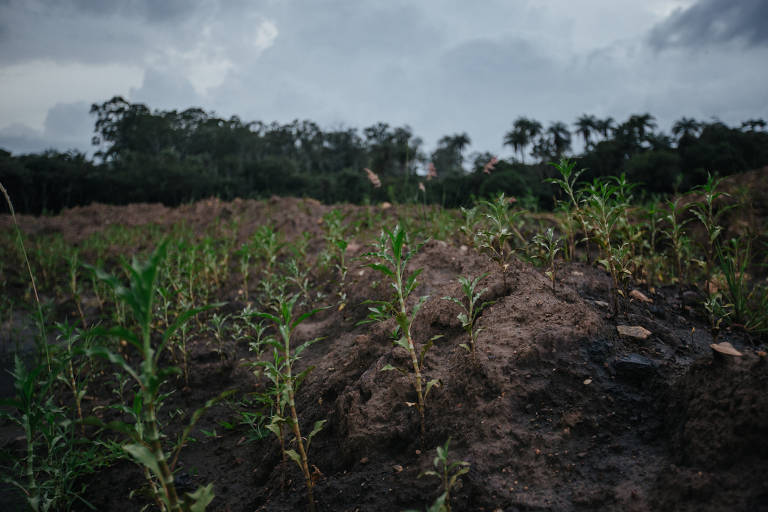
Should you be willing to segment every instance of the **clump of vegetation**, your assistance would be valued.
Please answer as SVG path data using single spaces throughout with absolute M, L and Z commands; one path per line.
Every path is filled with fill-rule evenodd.
M 141 262 L 134 258 L 130 266 L 126 265 L 125 270 L 130 277 L 130 282 L 127 287 L 116 277 L 94 268 L 98 277 L 109 285 L 118 299 L 129 307 L 137 324 L 138 332 L 134 332 L 122 326 L 116 326 L 108 330 L 97 330 L 105 338 L 116 338 L 135 348 L 141 359 L 141 365 L 136 369 L 124 358 L 104 345 L 91 348 L 86 351 L 87 355 L 105 358 L 134 380 L 137 386 L 131 406 L 118 405 L 119 410 L 131 417 L 132 422 L 115 421 L 106 425 L 94 418 L 90 422 L 126 434 L 130 441 L 121 447 L 142 468 L 156 503 L 160 510 L 171 512 L 182 511 L 203 511 L 214 497 L 212 484 L 199 487 L 195 492 L 180 496 L 177 491 L 173 473 L 180 451 L 185 444 L 191 430 L 205 411 L 230 392 L 226 392 L 208 402 L 192 414 L 190 422 L 177 440 L 170 453 L 166 452 L 158 412 L 166 396 L 160 389 L 171 374 L 178 373 L 177 367 L 160 367 L 160 359 L 164 348 L 175 331 L 193 316 L 212 306 L 190 309 L 180 314 L 176 321 L 164 331 L 159 345 L 153 345 L 152 330 L 155 297 L 158 293 L 157 282 L 158 273 L 166 254 L 167 243 L 163 241 L 146 261 Z

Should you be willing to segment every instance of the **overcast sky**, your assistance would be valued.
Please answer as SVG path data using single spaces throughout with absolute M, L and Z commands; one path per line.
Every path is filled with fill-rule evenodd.
M 681 116 L 707 120 L 714 116 L 731 125 L 755 116 L 768 119 L 768 0 L 375 0 L 120 0 L 0 0 L 0 146 L 16 153 L 48 148 L 89 150 L 93 127 L 89 106 L 117 95 L 162 110 L 202 107 L 224 117 L 237 114 L 245 121 L 311 119 L 325 128 L 344 126 L 363 128 L 381 120 L 392 125 L 409 124 L 430 151 L 442 135 L 467 131 L 475 150 L 487 150 L 509 157 L 511 148 L 502 148 L 502 137 L 516 117 L 524 115 L 546 123 L 558 120 L 571 124 L 582 112 L 622 120 L 633 113 L 651 112 L 665 131 Z

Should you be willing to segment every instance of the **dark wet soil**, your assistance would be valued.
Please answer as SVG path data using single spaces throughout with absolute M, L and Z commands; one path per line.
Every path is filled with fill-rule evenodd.
M 323 310 L 300 327 L 295 342 L 324 337 L 302 354 L 301 367 L 314 366 L 297 397 L 304 430 L 321 418 L 328 422 L 312 443 L 310 458 L 317 471 L 316 497 L 321 511 L 377 511 L 424 510 L 440 492 L 438 480 L 417 475 L 431 466 L 436 447 L 451 439 L 450 458 L 470 462 L 471 468 L 451 497 L 454 511 L 544 511 L 768 510 L 768 367 L 764 343 L 732 330 L 721 333 L 719 341 L 729 341 L 745 354 L 741 357 L 714 356 L 711 335 L 696 313 L 678 302 L 677 288 L 637 289 L 651 301 L 631 300 L 626 313 L 613 318 L 607 308 L 609 279 L 604 272 L 585 264 L 562 264 L 555 291 L 540 270 L 516 261 L 505 271 L 486 257 L 456 243 L 431 240 L 411 262 L 412 268 L 423 268 L 415 294 L 431 296 L 416 318 L 413 335 L 419 344 L 438 334 L 444 335 L 427 354 L 424 374 L 441 382 L 428 396 L 425 444 L 419 442 L 419 421 L 412 386 L 405 375 L 380 371 L 386 364 L 407 365 L 407 353 L 391 344 L 389 323 L 358 325 L 368 312 L 364 301 L 388 294 L 379 277 L 356 261 L 347 280 L 347 308 Z M 212 481 L 216 495 L 208 510 L 233 512 L 305 510 L 303 479 L 295 465 L 282 465 L 279 445 L 273 436 L 251 442 L 246 426 L 222 427 L 233 420 L 233 407 L 222 403 L 209 411 L 198 426 L 217 435 L 201 435 L 182 451 L 178 480 L 190 490 Z M 172 209 L 157 205 L 95 206 L 74 209 L 48 219 L 22 218 L 22 226 L 30 233 L 59 231 L 75 242 L 112 223 L 184 222 L 202 227 L 217 218 L 239 215 L 242 240 L 268 217 L 290 238 L 306 231 L 319 236 L 318 219 L 330 208 L 311 201 L 276 199 L 269 201 L 203 202 Z M 193 342 L 190 385 L 179 385 L 164 408 L 192 410 L 225 389 L 236 389 L 239 398 L 264 386 L 241 362 L 250 358 L 247 347 L 227 341 L 228 360 L 222 362 L 211 339 L 199 335 Z M 120 462 L 89 480 L 87 498 L 98 510 L 136 511 L 148 502 L 141 472 L 133 463 Z M 440 297 L 461 295 L 455 276 L 486 273 L 484 300 L 493 301 L 479 319 L 478 357 L 475 363 L 460 346 L 468 340 L 456 317 L 459 309 Z M 89 408 L 112 399 L 108 384 L 92 386 Z M 619 335 L 617 325 L 641 326 L 652 333 L 644 340 Z M 228 312 L 243 307 L 234 290 L 227 292 Z M 362 255 L 369 240 L 354 240 L 349 256 Z M 180 428 L 169 420 L 168 431 Z

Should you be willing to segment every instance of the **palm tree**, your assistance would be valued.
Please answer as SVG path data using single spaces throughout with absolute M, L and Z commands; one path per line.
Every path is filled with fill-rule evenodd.
M 521 160 L 524 164 L 524 150 L 527 145 L 529 141 L 526 135 L 523 131 L 519 130 L 511 130 L 505 134 L 503 144 L 506 146 L 511 146 L 515 152 L 519 152 L 521 156 Z
M 524 149 L 533 142 L 536 137 L 542 133 L 542 126 L 538 121 L 519 116 L 513 123 L 513 129 L 505 135 L 504 142 L 505 145 L 511 145 L 516 151 L 520 151 L 521 156 L 521 160 L 524 164 Z
M 585 144 L 585 149 L 588 149 L 591 145 L 591 139 L 592 133 L 598 129 L 598 124 L 599 122 L 595 116 L 591 115 L 583 114 L 576 120 L 575 124 L 577 128 L 576 132 L 582 136 Z
M 683 117 L 672 125 L 672 133 L 677 137 L 678 146 L 683 139 L 688 140 L 698 136 L 702 128 L 702 123 L 699 122 L 692 118 Z
M 558 121 L 551 123 L 547 130 L 547 132 L 551 137 L 552 144 L 555 154 L 554 156 L 559 159 L 566 151 L 570 150 L 571 144 L 571 134 L 567 127 L 564 123 Z
M 603 137 L 606 140 L 612 132 L 616 129 L 616 123 L 612 117 L 608 117 L 601 120 L 597 120 L 595 128 Z
M 464 158 L 463 153 L 466 148 L 472 142 L 466 133 L 461 133 L 442 137 L 438 142 L 438 148 L 432 153 L 432 161 L 441 172 L 452 173 L 463 173 L 463 164 Z
M 634 131 L 638 142 L 645 140 L 647 135 L 654 129 L 656 128 L 655 117 L 648 113 L 638 114 L 631 115 L 627 123 L 630 128 Z

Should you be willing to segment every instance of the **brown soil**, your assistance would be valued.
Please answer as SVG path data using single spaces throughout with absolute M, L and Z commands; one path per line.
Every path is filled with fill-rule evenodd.
M 654 302 L 631 302 L 627 315 L 611 318 L 607 309 L 608 279 L 604 272 L 581 263 L 559 268 L 560 280 L 554 293 L 541 271 L 517 261 L 504 273 L 487 257 L 453 244 L 433 240 L 412 260 L 412 268 L 424 268 L 415 294 L 431 297 L 417 317 L 414 335 L 420 344 L 437 334 L 444 335 L 426 357 L 425 374 L 441 381 L 428 398 L 425 445 L 420 447 L 415 395 L 408 379 L 397 372 L 379 372 L 385 364 L 406 365 L 406 352 L 392 346 L 389 334 L 394 325 L 357 325 L 367 314 L 363 300 L 387 296 L 387 287 L 358 260 L 350 271 L 347 308 L 325 310 L 300 327 L 297 342 L 321 335 L 324 339 L 304 352 L 300 365 L 314 367 L 299 393 L 298 404 L 304 428 L 323 418 L 329 421 L 313 442 L 310 458 L 319 471 L 316 492 L 320 511 L 423 510 L 438 495 L 438 480 L 417 475 L 431 466 L 435 448 L 451 438 L 450 458 L 469 462 L 472 468 L 452 495 L 453 511 L 601 510 L 632 511 L 671 510 L 768 510 L 768 368 L 763 345 L 755 345 L 735 331 L 720 335 L 745 354 L 741 359 L 714 357 L 707 328 L 694 315 L 682 316 L 677 289 L 639 290 Z M 199 428 L 217 431 L 217 438 L 201 435 L 182 451 L 179 484 L 185 491 L 213 481 L 216 495 L 209 511 L 289 511 L 305 509 L 304 481 L 295 465 L 282 467 L 279 447 L 274 437 L 248 443 L 245 428 L 224 429 L 218 422 L 232 420 L 232 409 L 220 404 L 204 415 Z M 22 217 L 21 224 L 28 233 L 60 232 L 73 243 L 113 223 L 136 225 L 152 222 L 168 226 L 181 220 L 201 229 L 217 218 L 241 217 L 241 240 L 268 217 L 290 239 L 306 231 L 320 235 L 319 217 L 330 208 L 310 200 L 274 199 L 266 202 L 210 200 L 176 208 L 153 205 L 109 206 L 97 205 L 69 210 L 51 218 Z M 241 395 L 263 386 L 243 365 L 220 361 L 212 341 L 199 336 L 194 344 L 190 387 L 176 390 L 164 408 L 193 410 L 222 390 L 236 388 Z M 148 501 L 141 491 L 128 498 L 130 491 L 143 488 L 143 475 L 134 464 L 125 461 L 103 471 L 89 482 L 87 498 L 98 510 L 136 511 Z M 487 271 L 485 300 L 495 301 L 481 314 L 478 360 L 474 364 L 459 344 L 468 341 L 456 317 L 458 308 L 440 297 L 460 295 L 456 275 L 476 275 Z M 616 325 L 640 325 L 652 332 L 645 341 L 621 337 Z M 228 312 L 242 308 L 233 287 L 225 298 Z M 94 386 L 94 405 L 110 398 L 107 386 Z M 249 358 L 246 347 L 229 344 L 237 362 Z M 351 256 L 363 254 L 366 240 L 355 240 Z

